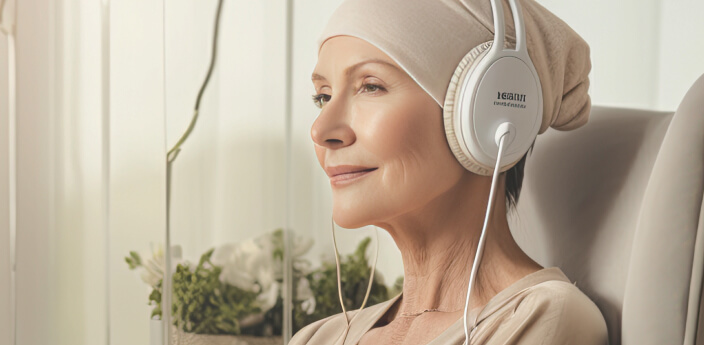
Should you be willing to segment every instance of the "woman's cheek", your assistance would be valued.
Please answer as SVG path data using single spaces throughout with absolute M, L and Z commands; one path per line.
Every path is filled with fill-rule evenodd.
M 408 114 L 405 113 L 403 107 L 395 107 L 389 104 L 380 105 L 375 109 L 368 112 L 369 116 L 365 116 L 365 123 L 360 128 L 364 131 L 368 148 L 373 151 L 386 158 L 395 157 L 404 151 L 407 145 L 413 142 L 414 139 L 412 135 L 413 130 L 413 121 L 409 121 Z

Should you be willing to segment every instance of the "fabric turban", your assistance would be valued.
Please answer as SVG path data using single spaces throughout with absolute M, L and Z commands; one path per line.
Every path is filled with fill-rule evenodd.
M 318 40 L 318 53 L 326 40 L 335 36 L 342 35 L 358 37 L 370 43 L 385 53 L 400 66 L 442 107 L 449 84 L 457 65 L 471 49 L 494 38 L 494 27 L 490 0 L 344 0 L 331 16 Z M 540 77 L 543 95 L 543 118 L 538 134 L 544 133 L 550 127 L 564 131 L 575 129 L 585 124 L 589 117 L 591 102 L 588 93 L 591 66 L 589 46 L 579 35 L 560 19 L 533 0 L 521 0 L 526 31 L 528 52 Z M 503 0 L 507 46 L 515 48 L 515 28 L 508 1 Z

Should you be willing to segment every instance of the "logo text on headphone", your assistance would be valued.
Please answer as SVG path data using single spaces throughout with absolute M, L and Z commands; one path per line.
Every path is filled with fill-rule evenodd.
M 524 94 L 515 93 L 507 92 L 498 92 L 498 94 L 497 99 L 504 100 L 508 100 L 524 102 L 526 101 L 526 95 Z
M 526 102 L 526 95 L 524 94 L 508 92 L 502 92 L 498 91 L 497 94 L 497 99 L 502 101 L 494 101 L 493 104 L 497 106 L 502 106 L 515 108 L 519 108 L 521 109 L 526 108 L 526 104 L 520 104 Z M 520 103 L 508 102 L 510 101 L 515 101 Z

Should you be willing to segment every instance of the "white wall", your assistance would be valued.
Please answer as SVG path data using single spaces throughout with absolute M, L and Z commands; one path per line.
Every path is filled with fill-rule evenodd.
M 700 75 L 704 74 L 704 22 L 699 18 L 704 11 L 704 1 L 696 0 L 669 0 L 660 2 L 660 20 L 659 47 L 654 53 L 658 58 L 658 74 L 657 85 L 658 95 L 656 109 L 663 110 L 675 110 L 689 88 Z
M 675 110 L 685 92 L 704 71 L 704 24 L 699 17 L 704 11 L 704 2 L 695 0 L 618 0 L 597 0 L 586 2 L 551 0 L 537 0 L 541 4 L 564 20 L 591 45 L 592 68 L 590 92 L 593 104 L 663 110 Z

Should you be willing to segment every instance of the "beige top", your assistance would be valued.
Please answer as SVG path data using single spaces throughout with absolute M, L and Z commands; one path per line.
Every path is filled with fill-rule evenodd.
M 520 279 L 496 295 L 483 307 L 472 309 L 469 314 L 470 320 L 478 316 L 476 329 L 470 333 L 470 344 L 495 345 L 521 344 L 552 345 L 562 344 L 581 345 L 600 345 L 609 344 L 606 323 L 598 307 L 582 292 L 574 285 L 558 267 L 548 267 L 530 274 Z M 307 325 L 293 336 L 288 345 L 343 345 L 341 335 L 346 327 L 344 317 L 339 313 Z M 390 300 L 363 309 L 360 315 L 353 321 L 344 345 L 355 345 L 399 298 L 400 294 Z M 465 339 L 463 318 L 461 317 L 427 345 L 462 345 Z M 350 320 L 360 310 L 347 311 Z

